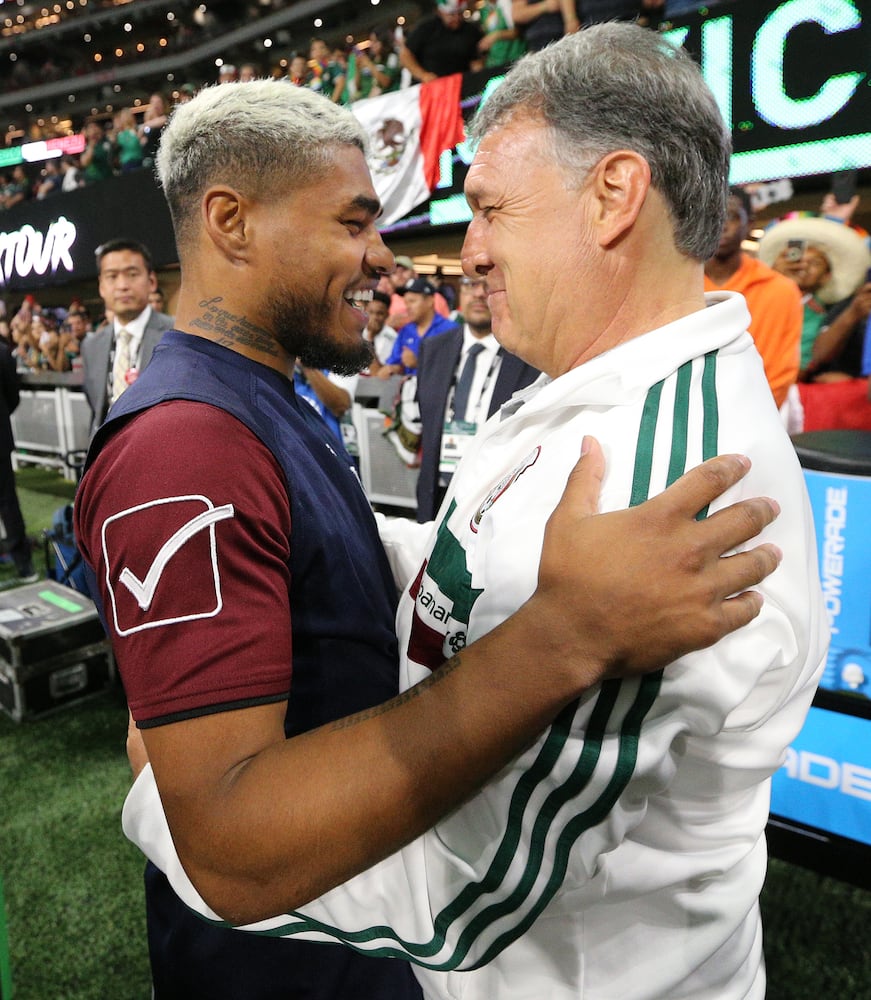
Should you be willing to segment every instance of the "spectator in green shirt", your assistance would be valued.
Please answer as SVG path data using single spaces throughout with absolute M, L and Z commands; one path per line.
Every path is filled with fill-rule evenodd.
M 484 35 L 479 45 L 479 51 L 485 54 L 485 67 L 498 67 L 515 62 L 527 49 L 513 21 L 510 0 L 487 0 L 480 9 L 480 21 Z
M 311 40 L 309 53 L 311 74 L 309 84 L 310 88 L 319 92 L 330 99 L 335 103 L 340 103 L 345 84 L 345 74 L 341 67 L 334 61 L 330 59 L 330 52 L 326 42 L 320 38 L 315 38 Z
M 114 116 L 115 136 L 114 142 L 120 172 L 125 173 L 142 168 L 144 156 L 143 144 L 137 130 L 133 114 L 131 109 L 125 107 Z
M 354 49 L 355 71 L 355 98 L 360 99 L 377 96 L 398 89 L 400 81 L 401 68 L 398 54 L 394 51 L 391 33 L 385 30 L 380 31 L 372 30 L 368 37 L 368 44 L 364 43 Z
M 90 121 L 85 125 L 84 134 L 86 142 L 86 147 L 80 158 L 85 184 L 91 184 L 108 178 L 113 175 L 112 162 L 112 144 L 106 136 L 102 123 L 95 121 Z

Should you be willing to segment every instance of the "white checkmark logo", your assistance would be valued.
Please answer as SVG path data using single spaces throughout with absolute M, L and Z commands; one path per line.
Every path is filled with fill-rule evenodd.
M 191 519 L 179 528 L 161 547 L 145 576 L 144 580 L 140 580 L 126 565 L 119 575 L 119 582 L 125 586 L 135 599 L 143 612 L 149 609 L 161 577 L 169 561 L 187 541 L 202 530 L 220 521 L 234 516 L 234 508 L 231 503 L 222 506 L 209 509 Z

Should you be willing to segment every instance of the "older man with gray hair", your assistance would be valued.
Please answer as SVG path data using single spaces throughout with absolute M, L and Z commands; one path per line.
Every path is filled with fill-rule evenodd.
M 398 615 L 403 695 L 388 702 L 397 664 L 391 633 L 393 582 L 354 474 L 295 400 L 287 376 L 292 357 L 325 367 L 359 366 L 367 293 L 392 262 L 374 226 L 379 206 L 347 113 L 298 89 L 258 83 L 206 92 L 177 111 L 164 136 L 158 166 L 174 218 L 182 266 L 177 325 L 96 439 L 78 503 L 79 537 L 96 576 L 124 683 L 149 757 L 126 807 L 125 827 L 159 866 L 186 904 L 205 907 L 226 954 L 179 948 L 157 998 L 192 981 L 188 995 L 232 995 L 211 964 L 241 997 L 301 995 L 291 957 L 269 993 L 252 943 L 288 947 L 276 934 L 304 932 L 413 962 L 428 995 L 478 997 L 611 995 L 747 995 L 761 984 L 755 898 L 764 863 L 766 781 L 804 713 L 823 644 L 801 480 L 751 354 L 741 302 L 717 300 L 702 319 L 700 264 L 713 227 L 679 223 L 688 214 L 721 210 L 726 144 L 713 104 L 685 59 L 611 27 L 525 62 L 482 118 L 467 190 L 474 215 L 463 256 L 466 273 L 486 276 L 496 336 L 549 376 L 487 424 L 457 474 L 434 526 L 403 525 L 417 536 L 405 547 L 385 529 L 396 573 L 410 578 Z M 653 107 L 675 116 L 671 149 L 699 143 L 678 133 L 687 114 L 718 152 L 672 168 L 689 179 L 681 204 L 670 205 L 669 179 L 650 169 L 664 131 L 640 151 L 634 138 Z M 759 456 L 750 482 L 782 498 L 784 527 L 752 552 L 743 543 L 770 522 L 777 503 L 753 501 L 713 513 L 722 484 L 738 499 L 735 457 L 681 474 L 719 448 L 741 444 Z M 315 996 L 387 997 L 386 985 L 342 989 L 331 969 L 348 961 L 328 948 Z M 624 131 L 591 133 L 612 88 L 611 109 L 627 119 Z M 770 600 L 739 593 L 774 567 L 780 548 L 790 564 L 763 586 Z M 249 936 L 228 931 L 216 914 L 244 925 L 287 911 Z M 599 516 L 593 485 L 604 472 L 597 434 L 610 454 Z M 645 81 L 650 91 L 628 103 L 626 79 Z M 580 138 L 554 117 L 567 105 Z M 723 643 L 724 634 L 759 615 L 758 623 Z M 686 652 L 717 643 L 697 661 Z

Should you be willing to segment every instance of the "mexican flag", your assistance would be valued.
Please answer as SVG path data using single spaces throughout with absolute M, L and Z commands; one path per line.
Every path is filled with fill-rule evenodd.
M 384 207 L 378 226 L 388 226 L 428 199 L 438 180 L 440 154 L 463 140 L 464 129 L 460 104 L 461 73 L 402 90 L 355 102 L 351 109 L 369 135 L 370 150 L 367 158 L 375 189 Z

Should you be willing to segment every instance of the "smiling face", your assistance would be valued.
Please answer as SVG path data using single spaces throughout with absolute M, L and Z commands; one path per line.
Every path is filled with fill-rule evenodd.
M 323 62 L 327 60 L 329 55 L 329 50 L 325 42 L 319 39 L 315 39 L 310 43 L 309 58 L 316 61 Z
M 374 223 L 381 208 L 361 151 L 354 147 L 340 147 L 314 183 L 252 205 L 251 216 L 258 259 L 269 263 L 260 269 L 266 326 L 290 356 L 299 356 L 306 365 L 354 373 L 370 361 L 370 347 L 362 335 L 368 321 L 366 307 L 380 274 L 392 270 L 393 256 L 384 244 Z
M 465 192 L 473 213 L 462 251 L 463 270 L 468 277 L 486 277 L 493 333 L 506 349 L 554 377 L 571 368 L 586 347 L 581 323 L 589 303 L 597 292 L 590 259 L 593 245 L 588 218 L 592 206 L 584 188 L 573 187 L 553 158 L 548 130 L 540 119 L 519 113 L 484 137 L 466 177 Z

